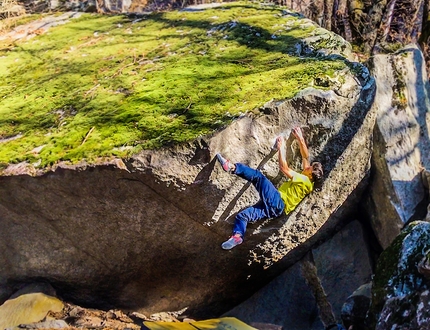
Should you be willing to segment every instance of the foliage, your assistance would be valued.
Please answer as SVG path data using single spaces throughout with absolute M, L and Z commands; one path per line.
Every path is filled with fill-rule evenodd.
M 25 15 L 25 8 L 18 4 L 17 0 L 0 0 L 0 32 L 7 30 L 14 26 L 16 21 Z
M 16 9 L 14 9 L 18 6 L 18 2 L 15 0 L 0 0 L 0 17 L 3 18 L 14 16 L 16 13 Z
M 301 20 L 282 11 L 281 7 L 257 5 L 243 2 L 226 4 L 220 7 L 201 11 L 177 11 L 153 14 L 135 19 L 124 16 L 106 16 L 87 14 L 66 24 L 52 28 L 47 33 L 25 42 L 17 42 L 12 49 L 0 51 L 2 63 L 0 70 L 0 164 L 28 161 L 42 167 L 61 161 L 77 162 L 83 159 L 92 161 L 99 157 L 125 157 L 142 149 L 155 148 L 168 144 L 185 142 L 218 129 L 242 114 L 260 107 L 268 100 L 290 98 L 300 90 L 312 84 L 314 77 L 343 69 L 346 65 L 340 60 L 317 58 L 303 58 L 294 56 L 295 46 L 302 39 L 318 32 L 313 25 L 301 25 Z

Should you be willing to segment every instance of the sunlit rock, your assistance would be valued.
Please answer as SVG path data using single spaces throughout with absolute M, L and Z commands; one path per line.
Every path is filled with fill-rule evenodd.
M 381 54 L 373 56 L 371 73 L 376 79 L 377 89 L 375 104 L 378 113 L 377 122 L 374 133 L 373 170 L 372 182 L 368 192 L 367 207 L 373 228 L 382 247 L 386 248 L 399 233 L 402 227 L 413 218 L 419 203 L 424 199 L 424 190 L 420 173 L 423 167 L 430 168 L 430 117 L 429 84 L 423 54 L 416 45 L 409 45 L 393 54 Z

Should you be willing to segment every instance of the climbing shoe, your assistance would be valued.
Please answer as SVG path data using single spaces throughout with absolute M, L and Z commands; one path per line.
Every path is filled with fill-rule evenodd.
M 221 154 L 216 154 L 217 159 L 220 163 L 224 171 L 231 173 L 233 171 L 234 167 L 234 165 L 228 160 L 221 156 Z
M 239 236 L 231 236 L 230 239 L 229 239 L 223 243 L 222 244 L 222 248 L 226 250 L 232 249 L 234 247 L 242 243 L 243 241 L 243 239 Z

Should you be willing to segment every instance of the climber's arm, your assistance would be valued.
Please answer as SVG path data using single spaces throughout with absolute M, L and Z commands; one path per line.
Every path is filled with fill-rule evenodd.
M 282 173 L 284 173 L 288 178 L 292 179 L 294 172 L 289 166 L 287 161 L 286 158 L 286 153 L 285 142 L 283 138 L 282 137 L 278 137 L 276 143 L 276 144 L 278 151 L 278 157 L 279 167 Z
M 302 158 L 302 165 L 303 169 L 307 168 L 310 164 L 309 157 L 309 152 L 305 141 L 303 135 L 302 131 L 300 127 L 297 127 L 293 128 L 292 133 L 297 140 L 299 144 L 300 151 Z

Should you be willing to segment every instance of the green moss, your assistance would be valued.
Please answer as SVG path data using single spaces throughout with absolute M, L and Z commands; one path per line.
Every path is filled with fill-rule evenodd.
M 393 242 L 381 255 L 378 261 L 373 281 L 372 292 L 372 303 L 370 313 L 370 323 L 374 325 L 382 309 L 387 298 L 392 297 L 401 297 L 413 293 L 416 289 L 421 287 L 425 281 L 424 277 L 418 271 L 417 266 L 423 257 L 425 252 L 430 248 L 430 223 L 417 221 L 410 224 Z
M 392 67 L 394 68 L 393 72 L 395 83 L 393 87 L 393 91 L 392 106 L 400 110 L 404 110 L 406 108 L 407 104 L 407 100 L 405 92 L 406 90 L 406 84 L 404 80 L 403 79 L 404 73 L 398 71 L 400 70 L 394 66 Z
M 0 51 L 2 62 L 0 70 L 0 140 L 0 164 L 13 163 L 25 161 L 37 163 L 42 167 L 61 161 L 77 162 L 82 159 L 91 160 L 101 156 L 114 156 L 125 157 L 141 149 L 155 148 L 172 143 L 181 143 L 212 132 L 243 113 L 258 108 L 270 99 L 291 98 L 300 90 L 311 85 L 314 78 L 338 71 L 345 67 L 344 61 L 319 58 L 304 59 L 293 56 L 296 44 L 313 33 L 315 27 L 289 15 L 284 15 L 281 7 L 240 2 L 225 4 L 220 7 L 197 12 L 176 11 L 149 15 L 136 22 L 125 16 L 106 16 L 85 14 L 80 18 L 51 29 L 45 34 L 24 42 L 17 42 L 12 49 Z M 18 139 L 4 139 L 21 135 Z M 43 146 L 39 153 L 33 150 Z M 93 127 L 92 133 L 83 141 Z
M 397 271 L 398 261 L 400 258 L 401 249 L 404 237 L 407 235 L 407 232 L 403 232 L 398 236 L 396 238 L 386 250 L 380 255 L 375 272 L 375 276 L 373 280 L 372 293 L 372 309 L 374 313 L 378 314 L 381 310 L 383 306 L 385 299 L 387 295 L 387 287 L 390 280 L 392 278 L 396 275 Z
M 383 50 L 388 53 L 394 53 L 404 47 L 406 45 L 404 45 L 399 42 L 393 42 L 391 43 L 387 42 L 383 42 L 385 43 L 381 43 L 381 45 L 380 45 Z

